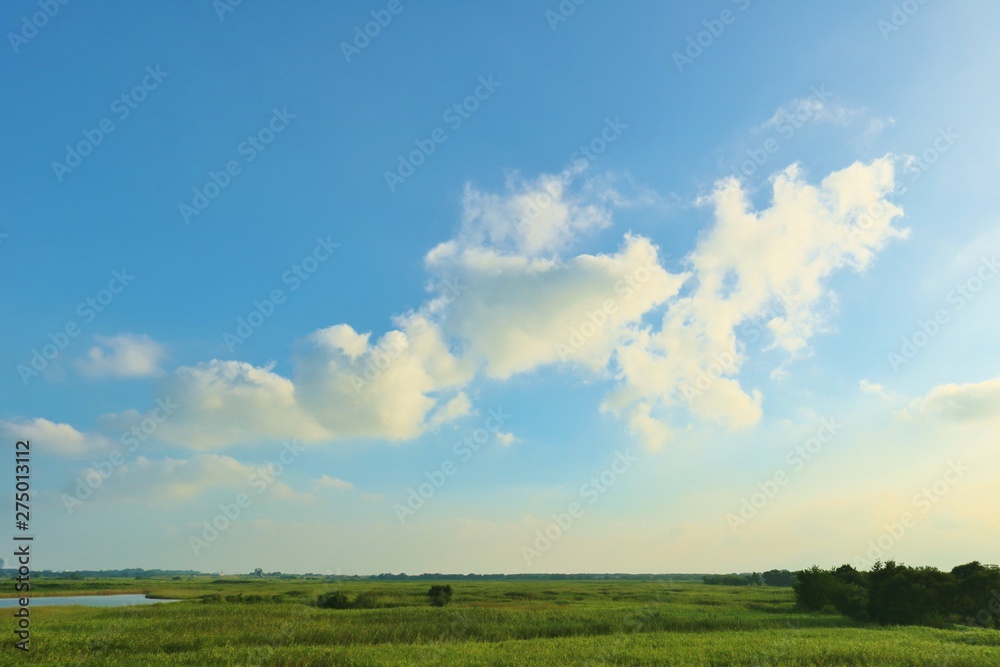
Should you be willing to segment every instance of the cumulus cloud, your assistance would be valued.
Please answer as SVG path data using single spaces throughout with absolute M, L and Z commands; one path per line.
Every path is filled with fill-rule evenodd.
M 165 458 L 157 461 L 141 456 L 121 466 L 115 483 L 109 487 L 116 498 L 125 498 L 154 503 L 187 501 L 198 497 L 209 490 L 225 488 L 248 493 L 255 497 L 258 489 L 263 488 L 275 498 L 288 499 L 302 499 L 289 486 L 262 467 L 246 464 L 228 456 L 213 454 L 200 454 L 189 459 Z
M 778 108 L 772 116 L 764 123 L 763 128 L 780 128 L 784 126 L 799 127 L 808 123 L 827 123 L 839 126 L 846 126 L 867 111 L 863 108 L 849 108 L 839 101 L 823 87 L 814 90 L 812 95 L 792 100 Z
M 122 334 L 114 337 L 94 336 L 97 344 L 88 350 L 86 357 L 77 361 L 78 368 L 87 375 L 98 377 L 106 376 L 123 377 L 152 377 L 163 375 L 160 366 L 166 352 L 162 345 L 146 335 Z
M 947 384 L 934 387 L 926 396 L 913 400 L 904 412 L 904 416 L 917 416 L 951 423 L 977 421 L 1000 418 L 1000 377 L 981 382 L 962 384 Z
M 456 396 L 436 410 L 430 419 L 430 423 L 434 428 L 451 422 L 461 417 L 468 415 L 472 413 L 472 403 L 465 392 L 459 392 Z
M 296 383 L 302 405 L 331 436 L 339 438 L 381 438 L 398 441 L 416 438 L 426 429 L 428 415 L 438 402 L 439 392 L 446 392 L 471 380 L 474 370 L 469 362 L 454 355 L 445 341 L 437 324 L 419 313 L 396 318 L 398 328 L 385 334 L 373 344 L 354 348 L 354 356 L 342 346 L 344 338 L 350 338 L 353 331 L 346 324 L 314 332 L 305 343 L 296 362 Z M 449 408 L 456 417 L 461 402 Z
M 570 361 L 597 371 L 607 366 L 615 349 L 647 312 L 676 295 L 686 276 L 670 274 L 659 265 L 658 250 L 648 239 L 629 235 L 616 253 L 608 255 L 579 255 L 566 260 L 532 259 L 522 256 L 501 255 L 484 247 L 453 248 L 451 253 L 432 252 L 427 261 L 432 271 L 465 284 L 470 297 L 457 301 L 444 313 L 442 329 L 466 343 L 468 354 L 484 367 L 487 376 L 504 379 L 545 365 Z
M 87 455 L 110 448 L 111 441 L 99 434 L 83 433 L 66 423 L 58 423 L 42 418 L 34 418 L 20 421 L 0 421 L 0 433 L 6 441 L 26 440 L 31 442 L 33 449 L 62 455 L 73 456 Z
M 862 379 L 859 383 L 859 387 L 862 392 L 878 396 L 886 401 L 892 401 L 897 399 L 897 396 L 880 384 L 872 382 L 866 379 Z
M 313 332 L 298 344 L 290 377 L 242 362 L 216 360 L 179 369 L 164 381 L 164 392 L 186 408 L 156 433 L 169 441 L 199 450 L 292 436 L 306 442 L 364 438 L 405 441 L 474 412 L 465 389 L 478 377 L 503 380 L 548 366 L 563 366 L 616 383 L 601 408 L 624 419 L 629 431 L 652 449 L 662 448 L 671 438 L 670 416 L 679 408 L 697 419 L 736 429 L 754 425 L 762 418 L 763 393 L 743 387 L 738 376 L 750 345 L 759 339 L 790 361 L 810 354 L 809 339 L 825 330 L 836 299 L 828 287 L 830 275 L 842 269 L 864 270 L 886 243 L 907 233 L 891 224 L 903 211 L 886 200 L 894 185 L 894 161 L 887 157 L 833 172 L 816 185 L 808 183 L 797 164 L 773 176 L 771 206 L 755 211 L 738 179 L 721 180 L 703 203 L 713 208 L 713 220 L 677 273 L 663 267 L 658 247 L 649 238 L 626 232 L 613 252 L 582 252 L 576 247 L 609 224 L 616 197 L 608 194 L 610 180 L 574 186 L 575 171 L 528 181 L 512 176 L 500 194 L 465 188 L 461 226 L 455 236 L 426 253 L 429 298 L 415 310 L 393 318 L 393 329 L 377 337 L 342 323 Z
M 512 433 L 499 431 L 494 435 L 500 444 L 506 447 L 512 446 L 514 444 L 518 441 L 517 437 Z
M 485 193 L 470 185 L 466 187 L 463 203 L 462 227 L 456 239 L 451 243 L 464 247 L 488 247 L 505 254 L 513 254 L 531 258 L 556 254 L 585 233 L 610 226 L 611 216 L 608 210 L 573 193 L 569 187 L 572 174 L 568 172 L 562 175 L 545 175 L 532 182 L 525 182 L 514 173 L 507 179 L 505 194 Z
M 773 195 L 770 208 L 754 211 L 739 180 L 731 178 L 720 181 L 706 203 L 713 207 L 714 221 L 687 259 L 693 276 L 691 289 L 667 309 L 660 328 L 642 331 L 618 350 L 620 386 L 605 403 L 605 409 L 628 416 L 633 433 L 644 434 L 650 448 L 661 447 L 666 433 L 649 425 L 650 406 L 684 406 L 698 418 L 736 428 L 756 424 L 762 415 L 762 393 L 743 389 L 736 377 L 744 361 L 746 344 L 765 337 L 770 348 L 783 350 L 792 358 L 809 354 L 808 339 L 823 331 L 833 296 L 826 284 L 831 274 L 847 266 L 862 271 L 889 240 L 907 235 L 891 223 L 903 211 L 885 199 L 894 188 L 894 164 L 889 157 L 866 164 L 858 163 L 826 176 L 817 187 L 806 182 L 797 164 L 772 178 Z
M 315 489 L 319 490 L 326 489 L 333 489 L 339 491 L 348 491 L 354 488 L 353 484 L 345 480 L 327 475 L 324 475 L 315 481 L 313 485 Z
M 272 372 L 272 368 L 260 368 L 244 362 L 212 360 L 198 365 L 181 367 L 164 381 L 161 393 L 176 398 L 184 407 L 158 428 L 157 438 L 194 449 L 208 450 L 233 444 L 295 438 L 309 442 L 327 438 L 328 432 L 298 404 L 295 385 L 290 380 Z

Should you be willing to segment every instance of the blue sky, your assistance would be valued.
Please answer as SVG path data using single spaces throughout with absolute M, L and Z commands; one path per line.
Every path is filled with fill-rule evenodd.
M 1000 9 L 986 3 L 851 2 L 810 6 L 750 0 L 664 3 L 303 3 L 297 6 L 204 1 L 184 7 L 13 2 L 5 7 L 3 142 L 6 213 L 0 224 L 4 366 L 0 428 L 5 440 L 31 439 L 36 565 L 55 569 L 128 567 L 335 572 L 740 571 L 870 561 L 873 555 L 946 567 L 973 559 L 997 562 L 995 501 L 1000 377 L 995 184 L 998 151 L 993 26 Z

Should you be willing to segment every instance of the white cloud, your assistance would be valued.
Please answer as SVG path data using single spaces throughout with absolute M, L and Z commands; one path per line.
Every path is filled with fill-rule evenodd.
M 865 378 L 859 381 L 859 387 L 862 392 L 878 396 L 886 401 L 891 401 L 896 400 L 897 396 L 880 384 L 871 382 Z
M 1000 419 L 1000 377 L 978 383 L 956 384 L 946 384 L 935 387 L 924 397 L 912 401 L 905 413 L 911 416 L 918 416 L 946 422 L 967 422 L 991 419 Z
M 649 429 L 650 405 L 668 407 L 680 404 L 702 419 L 736 427 L 753 425 L 761 418 L 762 393 L 745 391 L 736 378 L 745 357 L 745 343 L 769 337 L 771 349 L 783 349 L 792 358 L 809 354 L 808 340 L 823 331 L 833 296 L 825 285 L 832 272 L 848 266 L 861 271 L 890 239 L 905 237 L 906 231 L 892 227 L 892 220 L 903 212 L 884 198 L 894 190 L 894 165 L 889 157 L 866 164 L 858 163 L 825 177 L 818 187 L 805 182 L 796 164 L 773 177 L 773 204 L 762 211 L 753 211 L 738 179 L 721 180 L 707 202 L 713 206 L 715 221 L 688 257 L 694 283 L 689 293 L 669 306 L 659 330 L 642 331 L 617 351 L 621 384 L 604 405 L 615 414 L 628 415 L 633 433 L 648 433 L 647 443 L 652 449 L 662 445 L 665 433 Z
M 430 420 L 430 424 L 435 427 L 451 422 L 461 417 L 471 414 L 472 410 L 472 405 L 470 400 L 465 392 L 459 392 L 456 396 L 435 411 Z
M 499 431 L 495 435 L 496 439 L 504 446 L 508 447 L 518 442 L 518 438 L 512 433 Z
M 182 502 L 197 498 L 207 491 L 222 488 L 231 489 L 235 492 L 245 492 L 256 498 L 258 486 L 266 483 L 266 493 L 275 498 L 288 499 L 302 499 L 289 486 L 262 467 L 242 463 L 231 457 L 214 454 L 200 454 L 188 459 L 165 458 L 161 460 L 152 460 L 142 456 L 121 466 L 114 483 L 107 485 L 112 498 L 140 500 L 151 503 Z
M 657 248 L 646 238 L 627 235 L 622 248 L 613 255 L 579 255 L 567 260 L 534 260 L 521 256 L 500 255 L 487 248 L 469 247 L 443 257 L 440 253 L 427 258 L 432 271 L 465 285 L 468 297 L 458 299 L 442 313 L 442 329 L 465 343 L 469 353 L 491 377 L 503 379 L 546 365 L 569 361 L 597 371 L 607 366 L 615 349 L 644 315 L 678 293 L 685 276 L 671 275 L 659 265 Z
M 415 438 L 425 430 L 427 417 L 437 403 L 437 392 L 447 391 L 467 383 L 473 376 L 472 364 L 452 354 L 437 324 L 419 313 L 396 318 L 397 329 L 384 334 L 376 343 L 356 352 L 354 358 L 323 330 L 314 333 L 305 343 L 296 362 L 296 389 L 302 405 L 332 437 L 377 438 L 399 441 Z M 449 409 L 458 410 L 460 400 Z
M 16 422 L 8 421 L 0 421 L 0 433 L 6 441 L 26 440 L 31 442 L 32 448 L 39 451 L 71 456 L 87 455 L 110 448 L 111 441 L 99 434 L 82 433 L 69 424 L 53 422 L 43 418 L 35 418 Z
M 430 278 L 428 300 L 415 311 L 394 317 L 395 328 L 377 338 L 341 323 L 312 333 L 299 345 L 291 378 L 238 361 L 215 361 L 179 369 L 165 381 L 164 393 L 185 407 L 156 433 L 171 442 L 200 450 L 271 439 L 295 438 L 309 442 L 365 437 L 403 442 L 474 411 L 465 389 L 478 376 L 502 380 L 554 364 L 618 382 L 601 407 L 625 420 L 631 433 L 652 449 L 662 448 L 672 436 L 666 416 L 679 407 L 698 419 L 737 429 L 754 425 L 762 418 L 763 394 L 743 387 L 738 377 L 749 344 L 760 338 L 792 359 L 810 355 L 809 339 L 825 330 L 836 299 L 827 286 L 831 274 L 846 267 L 863 270 L 886 243 L 907 233 L 891 224 L 903 211 L 885 199 L 894 189 L 894 161 L 887 157 L 833 172 L 816 185 L 807 184 L 797 164 L 773 176 L 773 201 L 768 208 L 754 211 L 738 179 L 721 180 L 704 202 L 713 207 L 714 221 L 685 260 L 687 272 L 671 273 L 662 266 L 658 247 L 647 238 L 627 233 L 614 253 L 570 254 L 572 248 L 591 233 L 611 223 L 609 181 L 575 187 L 571 172 L 527 182 L 511 177 L 503 194 L 486 194 L 467 186 L 461 228 L 455 237 L 433 248 L 424 259 Z M 788 374 L 784 363 L 774 373 Z
M 470 185 L 466 187 L 463 205 L 463 224 L 455 243 L 464 247 L 489 247 L 504 253 L 511 253 L 531 258 L 555 254 L 564 249 L 582 234 L 609 226 L 612 218 L 607 210 L 570 192 L 568 173 L 562 176 L 545 175 L 532 182 L 525 182 L 515 174 L 508 178 L 504 194 L 483 193 Z
M 772 128 L 784 126 L 799 127 L 805 124 L 827 123 L 839 126 L 849 125 L 853 120 L 866 112 L 865 108 L 848 108 L 827 93 L 822 93 L 806 97 L 794 99 L 782 106 L 764 123 L 763 127 Z
M 166 352 L 162 345 L 146 335 L 122 334 L 114 337 L 95 336 L 98 345 L 91 347 L 85 358 L 77 360 L 77 366 L 85 374 L 97 377 L 105 376 L 126 377 L 152 377 L 163 375 L 160 366 Z
M 348 491 L 354 488 L 353 484 L 342 479 L 326 475 L 324 475 L 315 481 L 313 485 L 315 489 L 334 489 L 338 491 Z
M 238 443 L 295 438 L 308 442 L 324 439 L 330 435 L 297 403 L 295 385 L 289 380 L 272 372 L 270 368 L 259 368 L 243 362 L 214 360 L 191 367 L 181 367 L 165 380 L 161 393 L 172 397 L 183 407 L 157 430 L 157 438 L 194 449 L 206 450 Z

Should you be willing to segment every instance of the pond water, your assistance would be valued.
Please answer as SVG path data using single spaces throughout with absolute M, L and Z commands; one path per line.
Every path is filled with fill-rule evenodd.
M 165 602 L 175 602 L 180 600 L 147 599 L 143 594 L 121 594 L 117 595 L 54 596 L 40 597 L 31 597 L 29 607 L 57 605 L 78 605 L 104 607 L 155 604 Z M 2 598 L 0 602 L 0 608 L 10 608 L 18 606 L 18 598 Z

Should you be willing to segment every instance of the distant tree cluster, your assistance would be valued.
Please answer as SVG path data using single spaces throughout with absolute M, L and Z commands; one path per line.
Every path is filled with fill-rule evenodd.
M 352 598 L 346 593 L 342 591 L 334 591 L 319 595 L 316 602 L 318 607 L 326 609 L 371 609 L 380 607 L 381 597 L 378 593 L 369 591 L 360 593 Z
M 791 587 L 795 581 L 795 573 L 787 570 L 771 570 L 763 573 L 737 573 L 718 575 L 705 575 L 701 578 L 705 584 L 712 585 L 745 586 L 756 586 L 765 585 L 779 587 Z
M 445 606 L 450 602 L 453 595 L 453 591 L 451 585 L 432 585 L 427 594 L 432 605 L 441 607 Z
M 808 610 L 819 610 L 829 606 L 854 619 L 888 625 L 925 625 L 939 627 L 948 623 L 960 623 L 1000 629 L 1000 569 L 995 565 L 983 565 L 976 561 L 953 568 L 949 573 L 930 567 L 911 567 L 889 561 L 885 563 L 877 562 L 869 572 L 860 571 L 847 564 L 827 571 L 816 567 L 796 573 L 798 580 L 794 588 L 798 604 Z
M 703 582 L 708 585 L 744 586 L 751 585 L 750 577 L 734 573 L 732 574 L 725 574 L 703 575 Z

